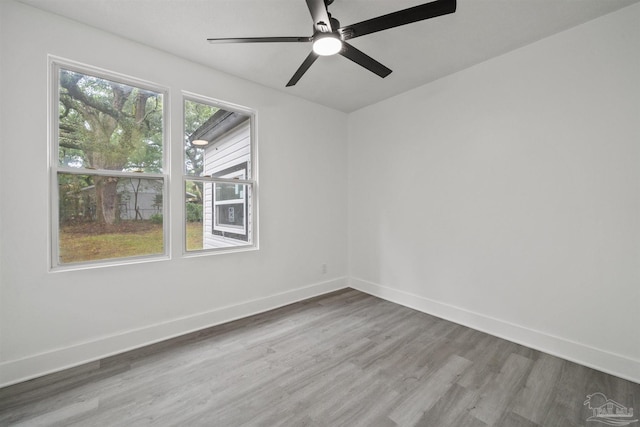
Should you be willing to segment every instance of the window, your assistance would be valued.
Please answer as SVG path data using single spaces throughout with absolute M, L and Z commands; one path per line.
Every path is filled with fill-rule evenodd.
M 52 267 L 162 256 L 167 254 L 167 222 L 165 158 L 165 114 L 166 92 L 158 87 L 129 78 L 61 61 L 51 61 L 53 89 L 51 106 L 52 114 L 51 162 L 52 210 Z
M 247 196 L 242 185 L 223 183 L 216 183 L 213 193 L 213 213 L 212 217 L 213 223 L 213 235 L 224 236 L 226 232 L 227 236 L 246 241 L 248 236 L 246 218 L 245 214 L 248 202 Z M 221 178 L 234 179 L 246 179 L 247 161 L 236 166 L 220 172 L 219 175 Z
M 251 111 L 242 108 L 229 106 L 195 95 L 187 95 L 184 101 L 185 206 L 186 252 L 204 252 L 214 250 L 252 247 L 256 244 L 255 202 L 255 152 L 253 139 L 254 115 Z

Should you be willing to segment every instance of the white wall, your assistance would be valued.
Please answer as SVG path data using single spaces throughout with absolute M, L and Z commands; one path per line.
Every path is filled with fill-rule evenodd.
M 1 91 L 0 108 L 2 112 L 0 186 L 0 239 L 0 386 L 192 330 L 346 286 L 346 192 L 346 157 L 347 115 L 212 70 L 184 60 L 11 1 L 1 1 L 0 6 Z M 171 167 L 175 174 L 170 184 L 173 252 L 171 260 L 87 270 L 50 273 L 48 269 L 47 64 L 48 53 L 154 82 L 171 89 Z M 181 195 L 181 89 L 255 109 L 258 115 L 260 251 L 189 258 L 182 258 Z M 321 274 L 322 263 L 328 263 L 328 274 Z M 287 218 L 280 214 L 286 203 Z
M 640 5 L 635 5 L 349 115 L 349 142 L 350 276 L 353 287 L 640 382 L 640 24 Z

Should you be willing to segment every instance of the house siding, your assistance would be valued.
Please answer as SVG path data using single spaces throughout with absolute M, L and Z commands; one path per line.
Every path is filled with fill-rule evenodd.
M 251 151 L 250 120 L 247 120 L 231 131 L 221 137 L 205 150 L 204 175 L 213 175 L 241 164 L 246 163 L 247 167 L 247 177 L 251 176 Z M 205 249 L 247 245 L 245 241 L 213 234 L 213 184 L 206 184 L 204 188 L 203 229 L 203 243 Z M 252 211 L 247 208 L 245 213 L 248 226 L 247 232 L 251 237 Z M 248 206 L 251 206 L 252 193 L 248 193 Z

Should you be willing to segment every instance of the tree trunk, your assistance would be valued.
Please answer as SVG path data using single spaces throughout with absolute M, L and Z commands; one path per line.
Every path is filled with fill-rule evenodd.
M 143 220 L 143 219 L 138 203 L 138 197 L 141 184 L 141 179 L 138 179 L 137 185 L 134 185 L 132 178 L 130 181 L 133 189 L 134 195 L 134 204 L 135 216 L 135 220 L 139 220 L 137 219 Z
M 112 225 L 119 219 L 118 214 L 118 199 L 117 188 L 118 178 L 110 177 L 96 176 L 95 179 L 96 199 L 97 217 L 98 222 Z

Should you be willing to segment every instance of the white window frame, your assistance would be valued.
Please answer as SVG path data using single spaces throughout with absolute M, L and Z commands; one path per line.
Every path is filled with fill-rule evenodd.
M 214 219 L 212 226 L 215 231 L 226 232 L 242 235 L 247 235 L 248 232 L 247 227 L 247 217 L 249 205 L 248 195 L 244 194 L 242 198 L 237 199 L 217 200 L 216 183 L 214 183 L 212 192 Z M 218 208 L 227 205 L 235 205 L 238 204 L 243 204 L 245 207 L 245 212 L 243 220 L 243 224 L 238 226 L 221 224 L 219 223 L 217 214 Z M 226 174 L 221 178 L 233 179 L 237 181 L 246 179 L 247 169 L 242 169 L 237 171 Z
M 182 91 L 182 106 L 183 110 L 182 123 L 182 135 L 185 135 L 184 110 L 185 102 L 190 101 L 210 105 L 228 111 L 235 112 L 249 116 L 250 138 L 250 167 L 242 170 L 246 175 L 244 179 L 221 177 L 186 175 L 184 147 L 181 147 L 182 159 L 181 163 L 183 178 L 182 189 L 186 187 L 187 181 L 198 181 L 212 186 L 212 211 L 216 207 L 214 201 L 216 183 L 235 184 L 244 184 L 248 197 L 246 202 L 247 206 L 245 213 L 246 234 L 237 229 L 231 227 L 224 231 L 247 236 L 247 243 L 224 247 L 187 250 L 186 233 L 184 232 L 186 225 L 186 193 L 183 189 L 182 200 L 182 207 L 183 217 L 181 226 L 183 230 L 182 243 L 183 257 L 188 257 L 259 250 L 259 239 L 258 226 L 259 222 L 258 211 L 259 200 L 258 193 L 258 149 L 257 136 L 258 132 L 257 119 L 257 112 L 250 108 L 230 103 L 217 99 L 186 91 Z M 210 224 L 213 230 L 214 224 Z
M 128 264 L 170 259 L 170 203 L 169 190 L 170 186 L 169 115 L 170 98 L 169 89 L 160 85 L 123 74 L 88 65 L 63 58 L 50 55 L 48 59 L 49 79 L 49 96 L 48 109 L 49 131 L 49 158 L 50 186 L 49 209 L 50 227 L 49 231 L 50 245 L 50 271 L 72 270 Z M 162 124 L 163 128 L 162 151 L 162 173 L 147 173 L 67 167 L 58 165 L 59 141 L 59 69 L 63 69 L 113 81 L 162 94 L 163 100 Z M 162 194 L 163 198 L 162 208 L 163 222 L 163 253 L 69 263 L 61 263 L 59 258 L 60 254 L 59 227 L 59 200 L 58 173 L 97 176 L 109 176 L 140 179 L 162 180 L 163 184 Z

